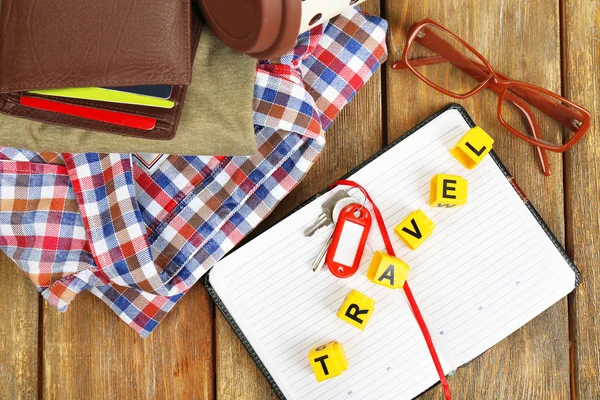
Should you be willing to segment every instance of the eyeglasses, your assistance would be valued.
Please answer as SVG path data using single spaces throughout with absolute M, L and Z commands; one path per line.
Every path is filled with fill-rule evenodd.
M 431 19 L 425 19 L 411 28 L 403 55 L 403 61 L 393 64 L 392 68 L 397 69 L 407 68 L 428 85 L 449 96 L 459 99 L 465 99 L 474 95 L 485 88 L 489 88 L 500 96 L 497 114 L 500 122 L 512 133 L 536 146 L 544 175 L 549 176 L 551 173 L 546 151 L 564 152 L 581 140 L 591 126 L 591 115 L 587 110 L 558 95 L 540 87 L 511 79 L 493 69 L 487 60 L 471 46 L 455 34 Z

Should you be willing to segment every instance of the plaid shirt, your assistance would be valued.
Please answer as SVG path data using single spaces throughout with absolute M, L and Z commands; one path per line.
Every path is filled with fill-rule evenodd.
M 70 154 L 40 153 L 0 147 L 0 247 L 32 280 L 46 300 L 60 311 L 65 311 L 77 293 L 87 289 L 97 296 L 142 336 L 147 336 L 201 276 L 256 227 L 303 178 L 325 145 L 324 132 L 338 113 L 373 74 L 386 57 L 385 38 L 386 22 L 351 9 L 338 18 L 301 36 L 294 50 L 280 59 L 258 64 L 255 88 L 254 118 L 258 152 L 251 157 L 189 157 L 155 154 Z

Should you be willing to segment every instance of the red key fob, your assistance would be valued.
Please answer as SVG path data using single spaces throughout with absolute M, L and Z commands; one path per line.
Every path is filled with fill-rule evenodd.
M 348 278 L 355 274 L 358 269 L 364 250 L 372 223 L 372 218 L 370 213 L 362 204 L 351 204 L 343 209 L 338 218 L 331 244 L 326 257 L 326 264 L 333 275 L 340 278 Z

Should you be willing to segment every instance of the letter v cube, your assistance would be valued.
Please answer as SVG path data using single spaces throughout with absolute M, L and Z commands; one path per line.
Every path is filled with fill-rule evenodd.
M 308 357 L 317 381 L 320 382 L 333 378 L 342 374 L 348 367 L 348 361 L 343 348 L 339 342 L 335 341 L 322 346 L 310 350 Z
M 494 141 L 484 130 L 477 126 L 468 131 L 463 137 L 449 152 L 465 167 L 470 170 L 477 166 L 493 148 Z
M 376 250 L 366 276 L 373 283 L 393 289 L 402 288 L 408 276 L 410 269 L 408 265 L 398 258 Z
M 423 211 L 418 210 L 409 214 L 395 229 L 396 233 L 400 238 L 410 249 L 415 250 L 428 238 L 432 235 L 435 225 L 426 215 Z
M 374 311 L 375 300 L 372 299 L 356 290 L 352 290 L 347 296 L 337 314 L 338 317 L 348 323 L 362 330 L 364 330 Z

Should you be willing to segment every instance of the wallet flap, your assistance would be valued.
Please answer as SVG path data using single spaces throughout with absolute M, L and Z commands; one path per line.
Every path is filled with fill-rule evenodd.
M 160 84 L 187 85 L 191 80 L 191 5 L 189 0 L 101 0 L 59 0 L 51 2 L 41 2 L 34 0 L 2 0 L 0 4 L 0 93 L 32 90 L 92 86 L 123 86 Z

